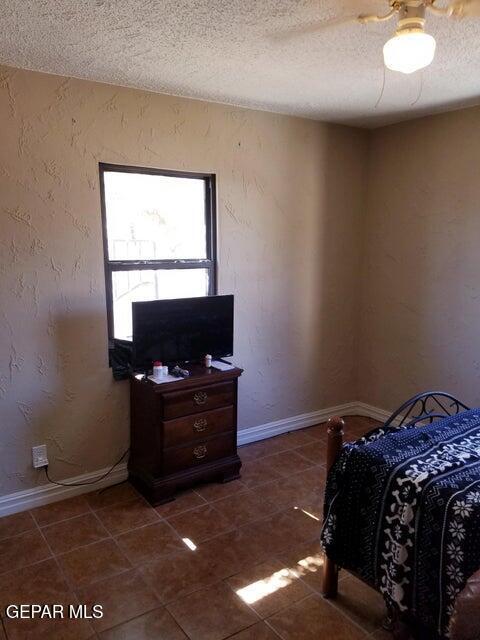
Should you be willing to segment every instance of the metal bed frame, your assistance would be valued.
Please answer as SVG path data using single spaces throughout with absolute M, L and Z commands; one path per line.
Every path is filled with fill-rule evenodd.
M 440 391 L 430 391 L 415 395 L 400 406 L 386 421 L 383 426 L 384 429 L 395 429 L 415 426 L 419 428 L 426 424 L 431 424 L 437 420 L 469 410 L 469 407 L 450 394 Z M 457 597 L 454 612 L 450 620 L 450 640 L 480 640 L 480 570 L 469 578 L 464 588 Z M 337 416 L 330 419 L 327 424 L 327 475 L 335 462 L 342 448 L 345 423 L 343 419 Z M 325 598 L 336 598 L 338 590 L 338 573 L 340 568 L 329 558 L 325 554 L 323 570 L 323 594 Z M 390 610 L 385 627 L 393 632 L 393 637 L 399 640 L 406 640 L 411 637 L 409 627 Z

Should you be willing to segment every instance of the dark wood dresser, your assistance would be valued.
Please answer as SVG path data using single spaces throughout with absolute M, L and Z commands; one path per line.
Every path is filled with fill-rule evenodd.
M 238 379 L 244 370 L 238 368 L 222 371 L 189 365 L 190 377 L 182 380 L 158 384 L 139 376 L 131 376 L 131 447 L 128 465 L 129 479 L 151 504 L 160 504 L 174 499 L 176 490 L 189 487 L 201 481 L 217 481 L 226 482 L 239 477 L 241 462 L 237 454 L 237 393 Z

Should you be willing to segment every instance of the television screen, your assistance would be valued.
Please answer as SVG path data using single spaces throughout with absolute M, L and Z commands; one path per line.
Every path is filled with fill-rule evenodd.
M 142 371 L 150 369 L 153 361 L 158 360 L 165 364 L 172 364 L 201 359 L 206 353 L 218 358 L 233 355 L 233 295 L 220 295 L 203 297 L 136 302 L 132 303 L 133 329 L 133 369 Z

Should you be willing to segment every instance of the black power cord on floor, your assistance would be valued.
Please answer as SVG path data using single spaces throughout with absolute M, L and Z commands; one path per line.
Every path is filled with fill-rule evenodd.
M 46 477 L 50 483 L 61 486 L 67 487 L 84 486 L 94 484 L 100 481 L 108 476 L 114 469 L 117 465 L 121 463 L 130 450 L 129 447 L 116 462 L 112 466 L 108 471 L 101 476 L 95 479 L 90 481 L 82 482 L 65 483 L 56 481 L 50 478 L 48 471 L 48 465 L 44 467 Z

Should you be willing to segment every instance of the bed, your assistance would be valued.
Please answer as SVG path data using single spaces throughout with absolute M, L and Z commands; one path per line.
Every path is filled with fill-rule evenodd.
M 323 581 L 324 597 L 335 598 L 338 590 L 338 570 L 343 567 L 380 592 L 385 600 L 388 614 L 386 625 L 396 638 L 414 637 L 423 640 L 480 640 L 480 409 L 471 409 L 451 395 L 444 392 L 428 392 L 417 395 L 406 402 L 382 425 L 355 442 L 343 443 L 344 420 L 336 416 L 328 422 L 327 469 L 323 528 L 321 538 L 325 554 Z

